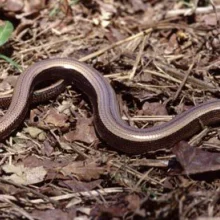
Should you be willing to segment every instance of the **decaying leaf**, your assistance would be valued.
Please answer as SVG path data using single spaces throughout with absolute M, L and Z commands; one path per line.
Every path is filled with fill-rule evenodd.
M 74 157 L 65 157 L 59 158 L 55 160 L 54 160 L 47 158 L 42 158 L 42 159 L 35 156 L 31 156 L 27 157 L 22 160 L 25 167 L 34 168 L 42 166 L 47 170 L 52 169 L 59 169 L 61 167 L 67 166 L 69 164 L 74 160 Z
M 7 0 L 6 2 L 5 0 L 4 10 L 12 12 L 18 12 L 22 10 L 24 6 L 24 1 L 22 0 Z
M 11 85 L 7 82 L 4 81 L 0 83 L 0 91 L 2 94 L 2 91 L 4 95 L 6 91 L 7 92 L 11 90 Z
M 30 119 L 31 124 L 35 125 L 41 128 L 46 129 L 57 128 L 64 129 L 68 128 L 70 124 L 67 122 L 68 118 L 68 116 L 67 115 L 63 113 L 59 113 L 56 109 L 52 108 L 46 113 L 44 111 L 43 113 L 37 109 L 31 110 Z
M 183 168 L 185 173 L 188 174 L 195 174 L 207 172 L 220 170 L 220 153 L 214 153 L 205 151 L 194 147 L 189 145 L 187 142 L 182 141 L 176 145 L 173 149 L 173 153 L 175 154 L 177 159 Z
M 95 133 L 94 127 L 92 124 L 92 119 L 90 118 L 84 118 L 82 117 L 77 120 L 76 129 L 76 130 L 71 131 L 65 134 L 64 136 L 66 140 L 71 142 L 76 140 L 81 141 L 87 143 L 93 143 L 97 138 L 96 134 Z
M 98 179 L 102 173 L 103 174 L 106 170 L 106 167 L 100 167 L 98 163 L 96 161 L 92 160 L 88 160 L 86 161 L 79 161 L 71 163 L 61 169 L 60 172 L 62 172 L 64 176 L 69 176 L 73 175 L 77 177 L 80 181 L 81 180 L 89 181 L 93 179 Z
M 142 108 L 143 114 L 146 115 L 168 115 L 167 110 L 166 111 L 165 105 L 162 104 L 157 102 L 153 103 L 145 102 Z
M 36 127 L 29 126 L 31 127 L 28 127 L 24 129 L 26 133 L 27 132 L 32 138 L 38 138 L 40 140 L 45 140 L 46 136 L 44 131 Z
M 43 181 L 45 176 L 47 172 L 42 166 L 33 168 L 24 167 L 24 165 L 23 164 L 17 165 L 9 164 L 7 164 L 2 167 L 5 173 L 10 174 L 12 175 L 8 176 L 3 176 L 4 179 L 10 180 L 14 182 L 19 184 L 26 185 L 35 184 Z
M 61 113 L 60 114 L 57 110 L 53 109 L 50 109 L 44 121 L 46 123 L 53 126 L 58 127 L 68 127 L 69 125 L 69 123 L 66 123 L 66 122 L 68 118 L 65 114 Z
M 34 219 L 39 220 L 45 219 L 46 220 L 67 220 L 74 219 L 76 214 L 76 210 L 73 208 L 69 208 L 71 209 L 60 210 L 62 209 L 55 209 L 40 211 L 42 210 L 36 210 L 32 212 L 32 217 L 33 215 Z
M 97 187 L 101 184 L 102 180 L 100 180 L 100 179 L 88 182 L 84 182 L 77 180 L 73 178 L 70 179 L 72 180 L 67 180 L 59 181 L 59 185 L 70 189 L 73 191 L 71 192 L 76 192 L 87 191 L 92 190 Z
M 139 207 L 140 207 L 141 200 L 139 196 L 135 194 L 131 194 L 127 196 L 126 195 L 125 199 L 128 203 L 128 208 L 131 210 L 135 210 Z

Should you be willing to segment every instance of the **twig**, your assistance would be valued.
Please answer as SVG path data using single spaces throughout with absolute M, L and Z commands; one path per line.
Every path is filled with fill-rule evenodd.
M 160 62 L 156 61 L 154 61 L 155 66 L 160 68 L 167 72 L 173 76 L 179 79 L 183 80 L 185 75 L 181 70 L 177 70 L 168 66 L 167 64 L 164 64 Z M 203 81 L 189 76 L 187 79 L 187 81 L 193 84 L 192 86 L 197 87 L 201 89 L 206 90 L 204 89 L 218 91 L 218 89 L 211 85 L 206 83 L 206 82 Z
M 149 175 L 150 173 L 153 169 L 154 168 L 150 168 L 147 172 L 146 171 L 138 181 L 134 187 L 134 191 L 137 191 L 140 185 L 144 180 L 149 178 Z
M 109 50 L 115 48 L 115 47 L 128 42 L 138 37 L 140 37 L 148 34 L 152 32 L 152 30 L 154 29 L 150 28 L 146 30 L 138 33 L 139 34 L 133 35 L 127 38 L 117 42 L 109 46 L 103 48 L 98 51 L 97 51 L 79 59 L 81 61 L 86 61 L 95 57 L 99 56 Z
M 216 18 L 217 23 L 216 21 L 217 27 L 218 27 L 220 23 L 218 17 L 217 10 L 215 5 L 213 1 L 214 0 L 210 0 L 210 2 L 213 8 Z
M 73 193 L 68 194 L 59 196 L 50 197 L 51 200 L 55 201 L 59 201 L 69 199 L 76 197 L 80 197 L 81 196 L 91 198 L 91 193 L 94 196 L 99 196 L 100 194 L 105 195 L 111 193 L 116 193 L 128 191 L 128 189 L 120 187 L 115 187 L 113 188 L 109 188 L 97 190 L 87 191 L 83 192 Z M 35 204 L 44 202 L 44 200 L 40 199 L 36 199 L 34 200 L 30 200 L 30 202 Z
M 134 78 L 136 71 L 137 68 L 142 56 L 146 42 L 147 38 L 146 34 L 143 38 L 141 46 L 138 54 L 134 65 L 131 71 L 129 78 L 131 80 Z
M 34 218 L 27 212 L 25 210 L 14 203 L 12 201 L 8 200 L 8 203 L 11 204 L 12 208 L 13 209 L 18 212 L 24 217 L 25 217 L 30 220 L 34 220 Z
M 130 160 L 132 168 L 133 167 L 160 167 L 168 167 L 169 160 L 168 162 L 168 160 L 154 159 L 148 159 L 144 158 L 140 159 L 136 158 L 137 159 L 132 159 Z
M 207 7 L 198 7 L 194 10 L 190 9 L 182 9 L 172 10 L 168 11 L 165 17 L 167 18 L 176 16 L 181 15 L 189 15 L 193 13 L 198 14 L 208 13 L 213 12 L 213 6 L 209 6 Z M 220 11 L 220 6 L 216 6 L 215 8 L 216 12 L 219 11 Z
M 36 191 L 30 188 L 19 184 L 11 181 L 9 180 L 3 179 L 5 178 L 0 177 L 0 182 L 6 183 L 7 184 L 14 185 L 14 186 L 25 190 L 30 193 L 30 192 L 39 197 L 42 198 L 42 201 L 48 201 L 54 205 L 56 206 L 58 205 L 57 201 L 54 200 L 48 197 L 43 194 Z
M 76 146 L 78 145 L 74 144 L 75 145 L 73 148 L 73 143 L 70 147 L 70 145 L 60 141 L 59 137 L 55 134 L 53 129 L 51 129 L 50 132 L 56 140 L 61 148 L 62 149 L 68 151 L 68 150 L 72 150 L 76 153 L 81 156 L 85 159 L 89 158 L 88 157 L 86 154 L 78 150 L 77 150 L 75 146 Z
M 168 74 L 161 73 L 156 71 L 149 70 L 145 70 L 142 72 L 147 73 L 157 76 L 158 76 L 171 81 L 177 83 L 179 83 L 180 85 L 181 81 L 182 80 L 179 80 L 173 77 Z
M 119 169 L 120 170 L 122 170 L 129 173 L 134 176 L 138 178 L 138 179 L 142 179 L 143 178 L 143 174 L 139 172 L 138 171 L 133 169 L 129 166 L 127 166 L 123 164 L 122 164 L 118 161 L 109 161 L 109 165 L 110 164 L 115 167 Z M 161 185 L 160 182 L 148 176 L 147 178 L 146 176 L 144 180 L 149 182 L 153 185 L 159 185 L 157 184 Z
M 184 77 L 184 78 L 181 83 L 173 99 L 174 102 L 178 97 L 181 91 L 184 86 L 185 85 L 190 73 L 191 73 L 191 71 L 195 63 L 195 59 L 192 64 L 190 66 Z

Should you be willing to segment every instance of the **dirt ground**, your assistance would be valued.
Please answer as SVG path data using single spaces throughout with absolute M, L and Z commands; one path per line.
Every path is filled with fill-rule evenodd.
M 111 147 L 98 137 L 93 125 L 93 111 L 89 99 L 80 90 L 80 85 L 75 86 L 67 85 L 62 93 L 44 103 L 32 104 L 24 120 L 16 130 L 0 143 L 0 219 L 58 220 L 115 219 L 179 219 L 216 220 L 220 219 L 220 152 L 219 107 L 204 119 L 198 119 L 183 133 L 177 134 L 179 142 L 168 148 L 169 143 L 163 143 L 157 151 L 146 150 L 143 154 L 130 155 L 120 151 L 118 146 Z M 40 60 L 56 57 L 74 58 L 94 67 L 109 81 L 116 92 L 122 118 L 131 126 L 142 129 L 166 123 L 177 115 L 189 110 L 194 106 L 211 101 L 217 105 L 220 94 L 219 84 L 220 72 L 220 0 L 61 0 L 0 0 L 0 96 L 11 94 L 19 75 L 28 67 Z M 198 124 L 200 131 L 186 140 L 186 134 L 196 133 Z M 214 126 L 203 122 L 216 118 Z M 45 82 L 39 86 L 43 88 L 55 82 Z M 2 117 L 7 111 L 3 105 L 1 112 Z

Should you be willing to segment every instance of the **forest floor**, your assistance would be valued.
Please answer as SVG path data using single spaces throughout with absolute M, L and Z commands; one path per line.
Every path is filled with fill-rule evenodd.
M 158 151 L 147 151 L 143 154 L 129 155 L 118 150 L 118 146 L 111 148 L 102 140 L 97 135 L 93 125 L 93 113 L 89 100 L 80 90 L 80 85 L 76 88 L 68 85 L 63 93 L 45 103 L 31 105 L 24 122 L 8 137 L 0 145 L 0 219 L 45 219 L 49 220 L 58 219 L 66 220 L 75 219 L 200 219 L 220 219 L 220 159 L 220 127 L 205 126 L 200 120 L 202 130 L 188 140 L 177 138 L 182 141 L 167 149 L 168 142 L 161 145 Z M 220 75 L 220 12 L 220 1 L 202 0 L 96 0 L 82 1 L 72 0 L 48 1 L 0 0 L 0 43 L 4 32 L 6 21 L 14 25 L 14 29 L 8 41 L 0 47 L 0 95 L 10 94 L 20 74 L 27 68 L 38 61 L 49 58 L 58 57 L 74 58 L 94 67 L 110 82 L 116 93 L 122 117 L 129 125 L 140 129 L 160 125 L 195 106 L 220 97 L 219 81 Z M 193 123 L 189 129 L 189 134 L 195 128 Z M 3 109 L 1 115 L 8 111 Z

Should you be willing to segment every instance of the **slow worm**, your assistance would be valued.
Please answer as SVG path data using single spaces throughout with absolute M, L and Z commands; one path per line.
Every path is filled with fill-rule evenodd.
M 41 89 L 36 90 L 33 92 L 33 96 L 31 98 L 31 103 L 34 104 L 44 102 L 56 97 L 65 90 L 66 86 L 66 84 L 64 80 L 58 80 L 58 81 L 49 86 L 46 87 Z M 10 103 L 11 105 L 12 95 L 10 94 L 6 94 L 8 95 L 1 95 L 0 98 L 0 107 L 4 108 L 9 107 Z
M 2 140 L 8 136 L 12 131 L 16 129 L 23 120 L 28 110 L 29 103 L 30 103 L 34 87 L 40 82 L 49 79 L 63 79 L 69 83 L 74 85 L 89 97 L 93 108 L 94 120 L 95 128 L 100 138 L 113 148 L 120 151 L 131 154 L 139 154 L 160 149 L 171 147 L 179 141 L 187 139 L 202 129 L 205 125 L 212 125 L 220 122 L 220 101 L 216 100 L 199 105 L 177 116 L 172 120 L 161 125 L 145 129 L 140 129 L 128 126 L 121 118 L 114 91 L 108 82 L 101 74 L 91 67 L 76 60 L 64 58 L 55 58 L 38 62 L 29 68 L 19 77 L 15 87 L 11 103 L 5 115 L 0 120 L 0 139 Z

